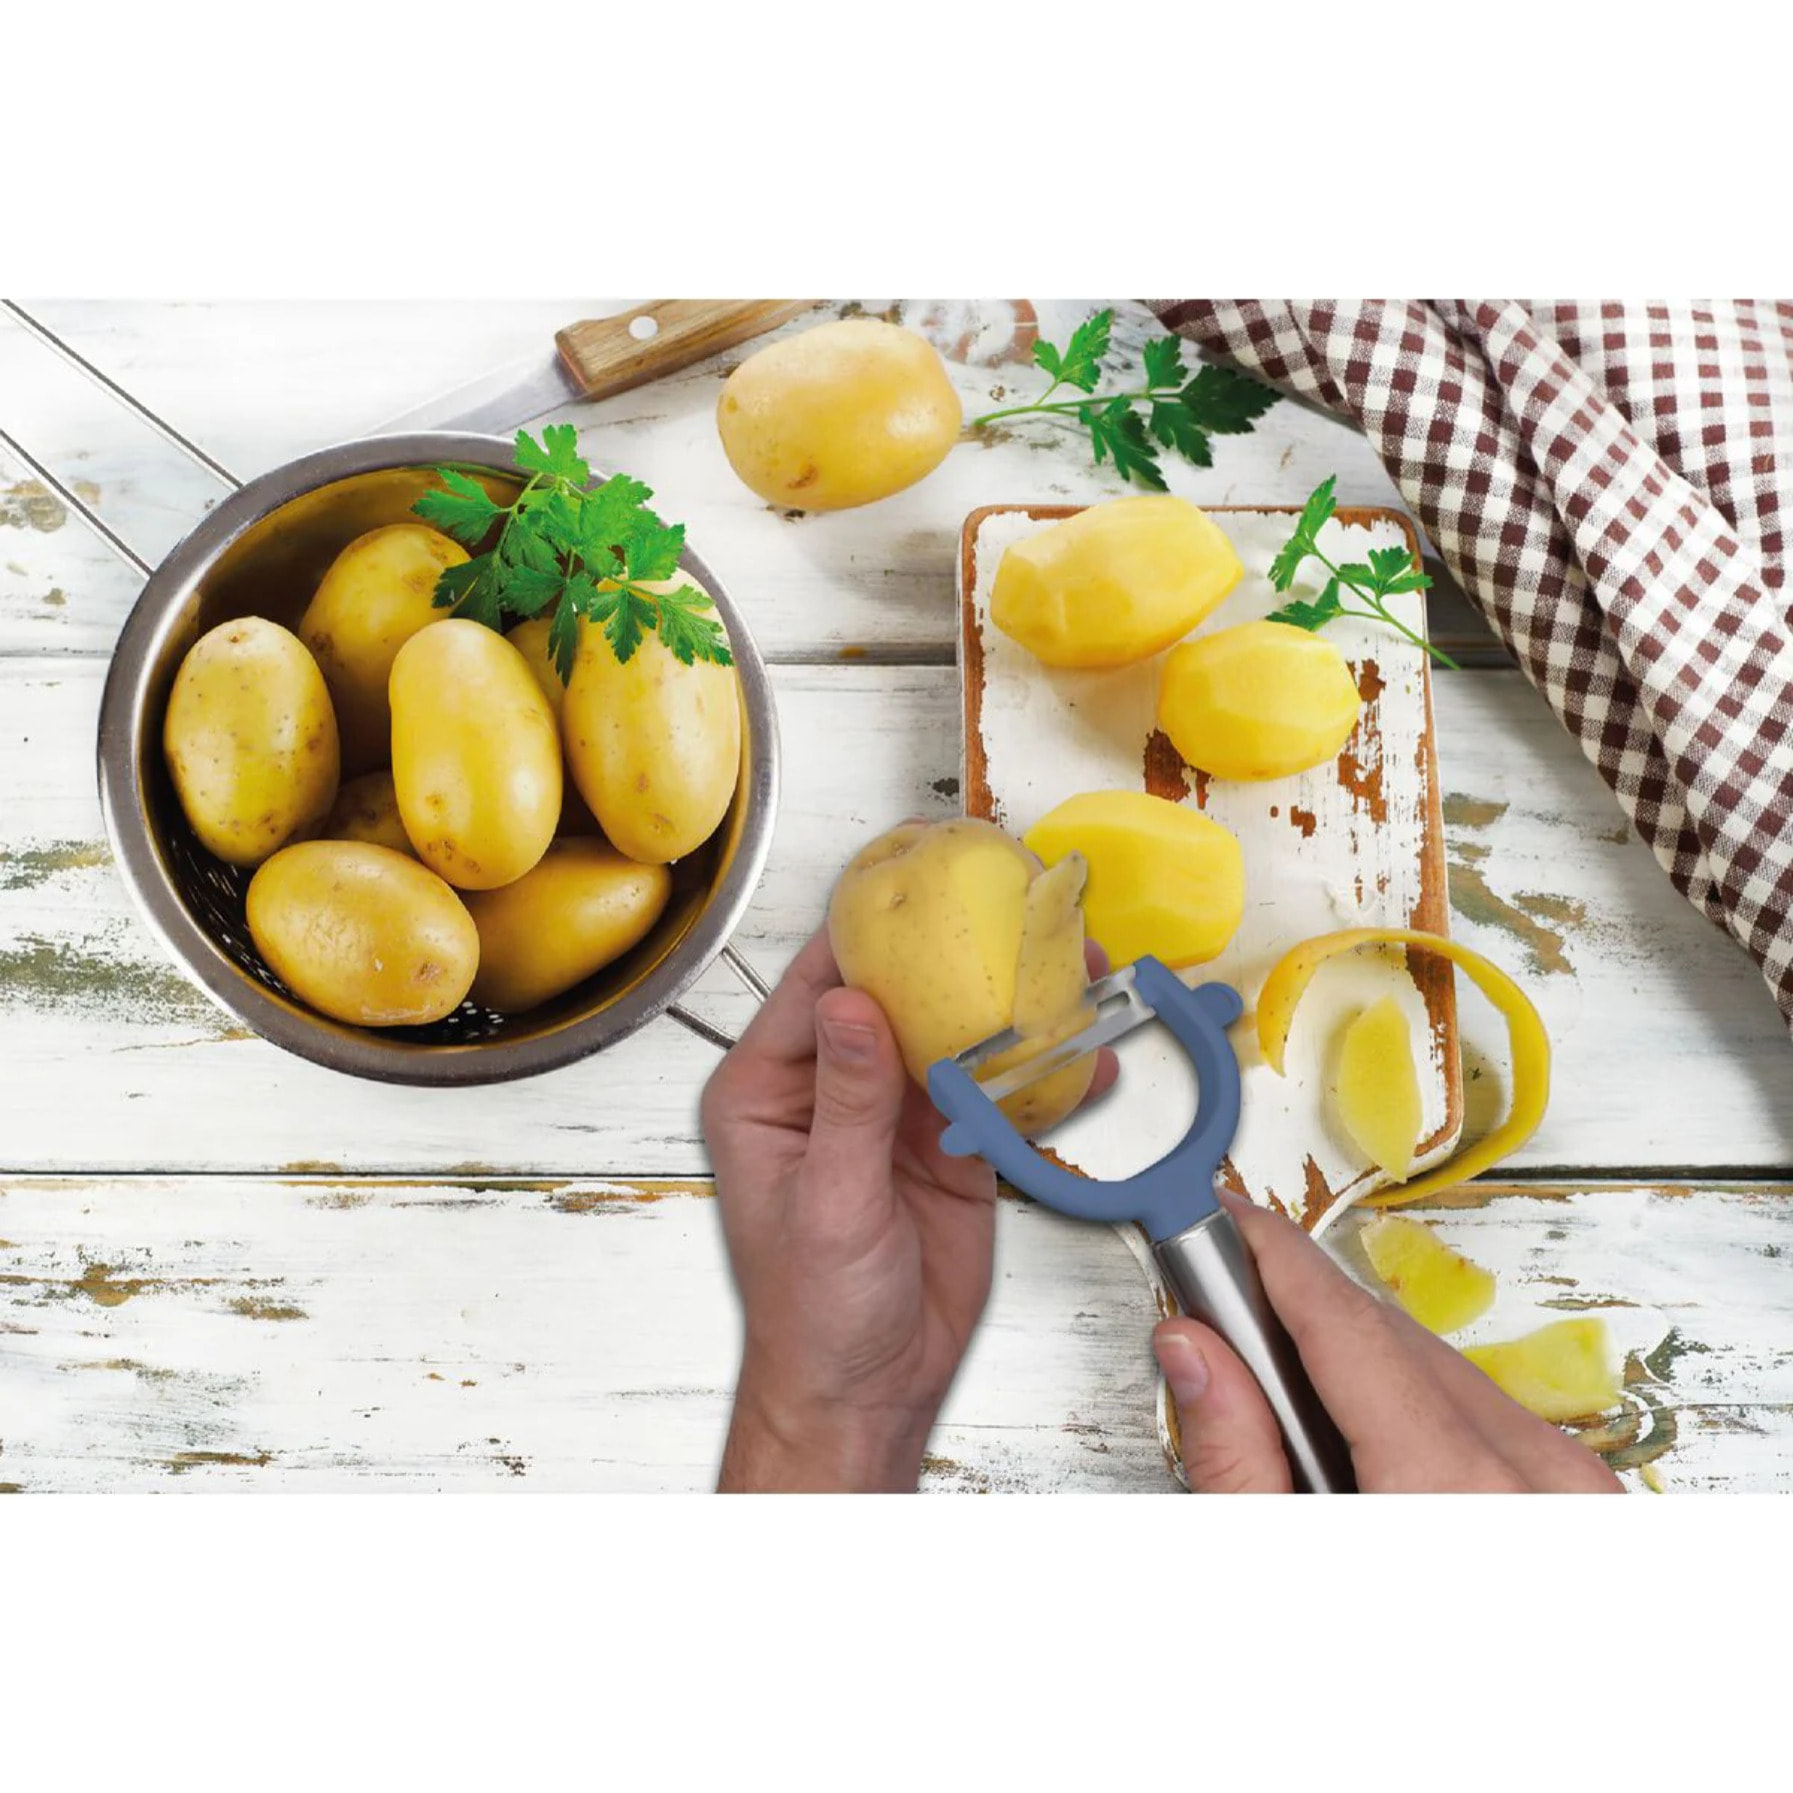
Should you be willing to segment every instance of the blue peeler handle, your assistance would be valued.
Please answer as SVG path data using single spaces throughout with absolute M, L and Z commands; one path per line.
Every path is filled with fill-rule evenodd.
M 1214 1178 L 1236 1132 L 1241 1106 L 1240 1073 L 1224 1029 L 1243 1011 L 1238 992 L 1218 982 L 1191 989 L 1153 957 L 1135 962 L 1135 988 L 1185 1049 L 1198 1078 L 1198 1110 L 1181 1142 L 1156 1163 L 1131 1177 L 1114 1181 L 1089 1179 L 1048 1160 L 1029 1144 L 963 1067 L 947 1059 L 930 1066 L 929 1093 L 949 1123 L 941 1147 L 954 1156 L 980 1155 L 1013 1187 L 1059 1211 L 1081 1219 L 1141 1222 L 1153 1243 L 1154 1254 L 1184 1313 L 1212 1327 L 1234 1349 L 1257 1380 L 1278 1422 L 1295 1487 L 1302 1492 L 1350 1492 L 1356 1485 L 1348 1446 L 1310 1384 L 1297 1351 L 1262 1287 L 1250 1250 L 1214 1192 Z

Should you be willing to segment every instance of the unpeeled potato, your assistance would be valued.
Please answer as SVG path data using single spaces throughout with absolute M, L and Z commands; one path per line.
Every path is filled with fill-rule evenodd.
M 836 884 L 828 912 L 829 939 L 845 982 L 874 996 L 888 1017 L 911 1076 L 925 1087 L 929 1066 L 1013 1025 L 1033 1036 L 979 1070 L 986 1077 L 1020 1063 L 1085 1025 L 1087 979 L 1080 908 L 1082 865 L 1076 861 L 1046 874 L 1035 856 L 991 823 L 967 819 L 931 824 L 905 824 L 869 844 L 849 862 Z M 1045 1131 L 1073 1111 L 1087 1093 L 1096 1066 L 1093 1054 L 1004 1099 L 1001 1107 L 1020 1132 L 1030 1136 Z
M 271 970 L 298 998 L 332 1019 L 364 1026 L 425 1025 L 445 1018 L 465 999 L 478 963 L 479 941 L 473 922 L 452 888 L 416 860 L 372 843 L 311 841 L 287 847 L 266 861 L 251 880 L 246 899 L 247 922 L 255 945 Z
M 391 772 L 383 770 L 360 775 L 342 785 L 335 803 L 320 832 L 323 839 L 370 842 L 416 858 L 416 851 L 405 831 L 399 812 Z
M 626 663 L 619 662 L 602 629 L 586 624 L 561 718 L 567 762 L 580 793 L 606 836 L 623 854 L 646 864 L 666 864 L 691 854 L 715 832 L 728 812 L 741 770 L 741 717 L 736 668 L 703 661 L 684 664 L 654 635 L 644 636 Z M 643 591 L 658 593 L 696 582 L 683 579 L 643 584 Z
M 475 1002 L 510 1015 L 526 1011 L 574 987 L 642 942 L 665 909 L 671 893 L 671 875 L 665 867 L 635 863 L 599 839 L 557 839 L 535 866 L 516 881 L 499 889 L 468 894 L 464 900 L 480 936 L 479 968 L 471 992 Z
M 1275 779 L 1305 771 L 1338 755 L 1356 726 L 1362 702 L 1348 663 L 1331 640 L 1288 624 L 1259 620 L 1222 629 L 1176 647 L 1164 661 L 1158 703 L 1158 723 L 1188 764 L 1219 778 L 1247 781 Z
M 923 338 L 898 326 L 862 317 L 823 324 L 757 350 L 730 375 L 719 397 L 717 419 L 722 446 L 732 468 L 748 487 L 773 506 L 826 512 L 858 506 L 892 495 L 932 473 L 956 443 L 962 426 L 962 407 L 939 355 Z
M 177 671 L 163 721 L 164 758 L 182 810 L 203 847 L 228 865 L 256 866 L 285 844 L 315 829 L 333 805 L 339 777 L 339 738 L 330 698 L 317 664 L 297 636 L 265 618 L 245 617 L 219 624 L 191 647 Z
M 297 633 L 314 655 L 328 685 L 342 735 L 343 763 L 351 774 L 386 765 L 390 755 L 389 677 L 398 650 L 418 631 L 448 614 L 434 605 L 435 586 L 444 568 L 466 562 L 468 553 L 447 536 L 416 522 L 378 528 L 357 538 L 341 551 L 326 573 L 301 618 Z
M 562 799 L 562 756 L 552 711 L 521 655 L 496 632 L 470 619 L 447 619 L 412 636 L 394 658 L 391 680 L 392 768 L 398 806 L 407 834 L 422 861 L 458 889 L 491 889 L 517 879 L 541 858 L 556 830 Z

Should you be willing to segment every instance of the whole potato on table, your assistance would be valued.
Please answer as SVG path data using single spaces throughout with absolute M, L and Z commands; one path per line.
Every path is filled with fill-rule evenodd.
M 980 1076 L 998 1074 L 1075 1032 L 1091 1019 L 1083 998 L 1088 982 L 1081 911 L 1082 863 L 1073 857 L 1047 873 L 1033 854 L 991 823 L 967 820 L 905 824 L 878 838 L 853 858 L 838 879 L 828 910 L 828 936 L 845 983 L 875 997 L 889 1019 L 911 1077 L 925 1088 L 929 1066 L 1011 1026 L 1033 1037 L 980 1069 Z M 1042 1133 L 1072 1112 L 1087 1094 L 1097 1064 L 1093 1053 L 1001 1101 L 1002 1110 L 1023 1135 Z
M 653 635 L 644 636 L 626 663 L 620 663 L 601 629 L 587 625 L 567 692 L 562 721 L 568 763 L 580 792 L 607 838 L 626 856 L 649 864 L 666 864 L 690 854 L 713 834 L 728 812 L 739 777 L 741 753 L 739 681 L 734 667 L 699 661 L 685 666 Z M 644 584 L 650 594 L 695 582 L 682 580 Z
M 296 635 L 264 618 L 246 617 L 223 623 L 205 634 L 184 657 L 173 682 L 163 725 L 164 757 L 182 809 L 201 844 L 219 859 L 236 866 L 252 867 L 323 820 L 337 793 L 340 745 L 330 698 L 317 664 Z
M 386 765 L 390 751 L 389 675 L 397 652 L 416 632 L 447 615 L 433 603 L 436 585 L 443 569 L 468 560 L 468 553 L 448 537 L 419 523 L 383 527 L 362 535 L 343 549 L 326 573 L 300 620 L 298 633 L 317 659 L 337 711 L 345 768 L 352 774 Z
M 990 617 L 995 626 L 1049 667 L 1111 669 L 1148 658 L 1181 639 L 1205 619 L 1240 581 L 1244 569 L 1228 538 L 1202 510 L 1177 496 L 1165 494 L 1125 497 L 1094 505 L 1005 549 L 991 591 Z
M 638 864 L 599 839 L 570 838 L 555 841 L 539 863 L 518 880 L 498 890 L 470 893 L 465 900 L 480 937 L 480 963 L 471 993 L 476 1003 L 509 1014 L 524 1012 L 577 985 L 636 946 L 648 934 L 665 909 L 671 893 L 672 876 L 664 866 Z
M 399 816 L 392 773 L 383 770 L 364 774 L 343 784 L 320 833 L 326 840 L 359 841 L 385 846 L 415 859 L 416 853 Z
M 899 492 L 934 471 L 960 437 L 963 409 L 938 352 L 919 335 L 876 319 L 850 319 L 821 325 L 757 350 L 730 375 L 718 400 L 718 429 L 726 456 L 743 483 L 773 506 L 826 512 L 862 505 Z
M 448 619 L 416 634 L 400 649 L 391 669 L 392 766 L 397 802 L 406 832 L 423 863 L 459 889 L 489 889 L 512 882 L 540 860 L 554 834 L 562 804 L 562 753 L 552 710 L 522 656 L 500 634 L 471 619 Z
M 426 867 L 394 850 L 368 843 L 311 841 L 285 848 L 262 865 L 249 885 L 246 908 L 251 937 L 270 969 L 300 1000 L 335 1020 L 366 1026 L 424 1025 L 451 1014 L 466 997 L 478 964 L 479 938 L 473 922 L 453 890 Z

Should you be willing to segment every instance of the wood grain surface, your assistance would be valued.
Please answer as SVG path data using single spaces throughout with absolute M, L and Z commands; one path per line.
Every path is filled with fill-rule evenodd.
M 106 657 L 136 590 L 131 576 L 23 474 L 0 471 L 0 1488 L 703 1488 L 715 1472 L 737 1328 L 696 1122 L 697 1092 L 715 1056 L 677 1029 L 655 1028 L 591 1063 L 526 1083 L 455 1094 L 378 1088 L 323 1073 L 236 1032 L 181 979 L 134 916 L 105 854 L 94 785 L 93 730 Z M 1554 1098 L 1544 1126 L 1514 1161 L 1425 1215 L 1501 1277 L 1503 1329 L 1597 1303 L 1629 1365 L 1633 1398 L 1606 1444 L 1633 1487 L 1784 1490 L 1793 1471 L 1793 1368 L 1785 1319 L 1793 1138 L 1788 1039 L 1752 966 L 1675 894 L 1555 719 L 1448 591 L 1432 593 L 1432 634 L 1479 669 L 1433 681 L 1451 933 L 1524 976 L 1556 1042 Z M 831 876 L 860 843 L 907 813 L 951 814 L 962 805 L 953 563 L 963 517 L 986 503 L 1088 503 L 1122 491 L 1074 431 L 1019 420 L 957 448 L 937 474 L 885 504 L 819 518 L 771 512 L 732 478 L 712 427 L 731 353 L 600 404 L 568 408 L 589 458 L 639 475 L 732 587 L 775 666 L 787 784 L 770 865 L 740 944 L 771 975 L 819 923 Z M 602 299 L 483 305 L 42 304 L 45 320 L 247 477 L 541 348 L 569 318 L 605 316 Z M 929 1489 L 1172 1488 L 1146 1345 L 1154 1296 L 1123 1237 L 1005 1205 L 995 1300 L 932 1448 Z M 147 555 L 165 553 L 217 489 L 16 330 L 0 329 L 0 404 L 7 426 L 59 468 Z M 1200 470 L 1172 464 L 1171 487 L 1205 505 L 1294 503 L 1331 473 L 1347 505 L 1400 504 L 1366 443 L 1330 418 L 1284 403 Z M 939 343 L 971 415 L 1038 389 L 1026 359 L 1036 330 L 1058 337 L 1094 303 L 863 302 L 822 310 L 893 315 Z M 1468 989 L 1460 1013 L 1467 1134 L 1482 1130 L 1504 1102 L 1504 1030 Z M 737 1027 L 749 1001 L 719 968 L 692 1004 Z M 1121 306 L 1116 340 L 1131 350 L 1153 328 L 1140 307 Z

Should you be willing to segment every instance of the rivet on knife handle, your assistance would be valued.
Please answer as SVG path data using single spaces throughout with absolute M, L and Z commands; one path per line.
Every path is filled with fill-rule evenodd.
M 657 379 L 758 336 L 812 308 L 817 301 L 744 301 L 666 300 L 650 303 L 615 317 L 577 323 L 557 333 L 556 342 L 564 364 L 588 400 L 602 399 Z

